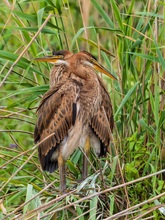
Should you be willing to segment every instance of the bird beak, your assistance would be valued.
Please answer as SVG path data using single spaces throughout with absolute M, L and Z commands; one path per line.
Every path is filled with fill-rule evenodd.
M 116 80 L 118 79 L 114 76 L 100 64 L 96 61 L 94 59 L 93 62 L 94 68 L 100 72 L 104 73 L 106 75 L 114 80 Z
M 61 60 L 63 60 L 63 56 L 62 55 L 59 55 L 55 56 L 48 56 L 40 58 L 35 58 L 34 60 L 38 62 L 50 62 L 55 63 Z

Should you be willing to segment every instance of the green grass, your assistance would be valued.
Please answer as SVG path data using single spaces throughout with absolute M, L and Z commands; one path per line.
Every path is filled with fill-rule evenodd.
M 0 219 L 78 219 L 82 220 L 89 219 L 165 219 L 165 213 L 165 140 L 165 53 L 164 49 L 165 41 L 165 6 L 164 1 L 124 1 L 98 1 L 94 0 L 81 2 L 71 0 L 61 1 L 57 0 L 49 1 L 4 1 L 0 3 L 0 36 L 1 40 L 0 49 L 0 154 Z M 42 172 L 37 155 L 37 148 L 33 141 L 33 134 L 36 117 L 36 109 L 43 94 L 49 89 L 49 73 L 52 66 L 44 63 L 35 63 L 34 58 L 52 53 L 52 50 L 67 49 L 76 52 L 80 50 L 87 50 L 97 57 L 99 61 L 117 77 L 119 81 L 114 81 L 104 78 L 111 97 L 114 112 L 115 126 L 111 148 L 112 153 L 106 158 L 97 159 L 91 151 L 90 157 L 91 165 L 89 169 L 89 176 L 82 184 L 76 181 L 81 178 L 82 162 L 82 153 L 78 149 L 67 162 L 67 181 L 68 195 L 59 196 L 59 175 L 58 171 L 52 174 Z M 82 15 L 81 11 L 86 10 L 90 4 L 90 13 Z

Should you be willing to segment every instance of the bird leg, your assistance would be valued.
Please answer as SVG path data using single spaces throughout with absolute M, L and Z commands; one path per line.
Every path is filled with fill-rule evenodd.
M 62 156 L 61 152 L 60 151 L 58 158 L 59 173 L 60 177 L 60 190 L 61 194 L 65 193 L 66 187 L 66 174 L 65 161 Z
M 83 157 L 83 163 L 82 178 L 83 180 L 87 178 L 88 174 L 88 159 L 87 159 L 89 155 L 90 147 L 90 141 L 89 137 L 87 137 L 86 142 L 84 149 L 85 156 L 84 154 Z

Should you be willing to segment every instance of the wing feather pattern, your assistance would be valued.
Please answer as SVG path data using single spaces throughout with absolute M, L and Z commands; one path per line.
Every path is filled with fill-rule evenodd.
M 68 131 L 72 125 L 75 121 L 76 117 L 75 111 L 76 107 L 76 100 L 77 96 L 76 91 L 77 85 L 72 80 L 68 80 L 61 84 L 56 85 L 58 86 L 53 87 L 44 95 L 42 100 L 39 106 L 37 111 L 38 115 L 38 120 L 36 124 L 34 134 L 34 138 L 35 142 L 40 142 L 48 136 L 54 133 L 54 135 L 49 138 L 39 145 L 39 157 L 43 170 L 48 170 L 46 171 L 52 172 L 58 168 L 57 158 L 51 157 L 56 153 L 58 158 L 58 150 L 60 142 L 68 135 Z
M 99 138 L 101 143 L 100 144 L 101 149 L 100 150 L 100 156 L 105 156 L 109 145 L 110 143 L 110 134 L 113 129 L 114 124 L 112 107 L 110 98 L 107 90 L 101 78 L 98 77 L 100 83 L 101 89 L 102 101 L 100 107 L 96 113 L 94 115 L 91 121 L 91 126 L 95 133 L 98 137 Z

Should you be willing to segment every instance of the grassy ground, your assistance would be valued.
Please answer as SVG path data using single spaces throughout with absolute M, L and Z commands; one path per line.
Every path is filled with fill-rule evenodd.
M 0 58 L 0 141 L 0 219 L 78 219 L 82 220 L 89 219 L 165 219 L 165 120 L 165 52 L 164 48 L 165 42 L 165 1 L 138 1 L 132 0 L 128 1 L 102 0 L 81 1 L 67 0 L 61 1 L 57 0 L 27 1 L 4 1 L 0 2 L 0 31 L 1 35 Z M 49 72 L 52 65 L 35 63 L 33 59 L 40 56 L 51 54 L 53 50 L 59 50 L 66 49 L 76 52 L 84 49 L 90 51 L 107 68 L 119 79 L 115 82 L 105 78 L 110 94 L 114 110 L 115 128 L 113 134 L 112 153 L 106 158 L 97 159 L 91 151 L 90 161 L 92 165 L 89 169 L 89 176 L 82 184 L 76 181 L 81 178 L 82 160 L 82 154 L 78 149 L 67 162 L 67 179 L 68 195 L 60 196 L 58 191 L 59 183 L 59 175 L 58 171 L 52 174 L 42 172 L 39 163 L 37 153 L 37 146 L 34 146 L 33 137 L 34 126 L 36 119 L 36 109 L 42 96 L 49 87 Z

